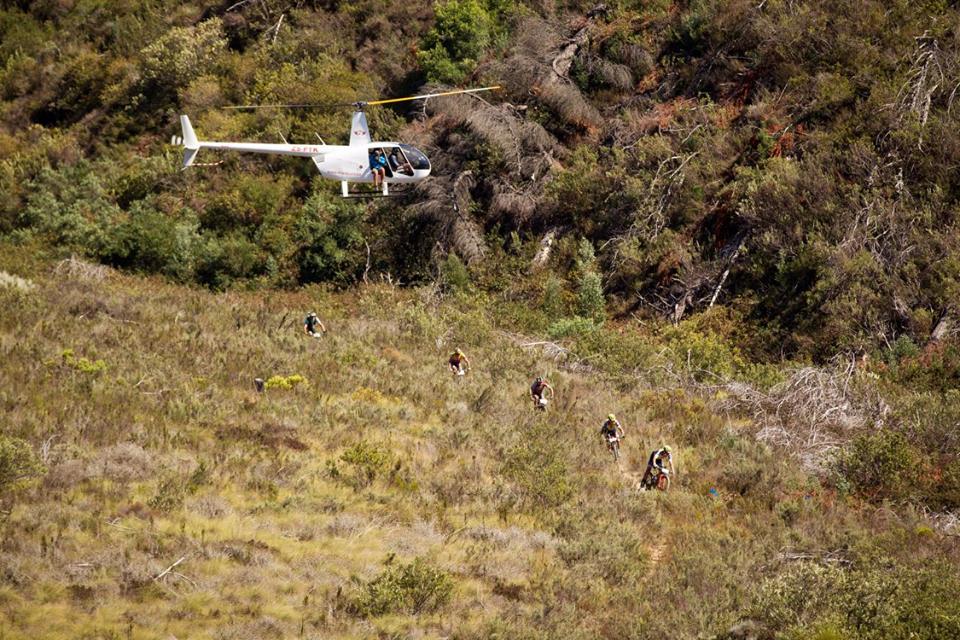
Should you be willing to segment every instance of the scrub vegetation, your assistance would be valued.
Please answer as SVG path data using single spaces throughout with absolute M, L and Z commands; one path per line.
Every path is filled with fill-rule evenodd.
M 497 638 L 934 639 L 960 637 L 960 347 L 956 302 L 960 293 L 960 109 L 954 103 L 960 83 L 959 9 L 950 2 L 893 0 L 565 1 L 442 0 L 435 2 L 46 0 L 5 3 L 0 11 L 0 638 Z M 371 202 L 340 199 L 339 185 L 318 179 L 310 161 L 202 151 L 197 166 L 181 172 L 177 114 L 189 114 L 201 139 L 346 143 L 350 109 L 226 111 L 221 106 L 254 103 L 335 103 L 497 83 L 503 91 L 367 110 L 374 139 L 408 142 L 428 153 L 434 173 L 405 197 Z M 677 451 L 678 475 L 667 495 L 636 490 L 650 450 L 665 442 Z M 618 466 L 595 431 L 612 410 L 628 429 Z M 525 394 L 536 374 L 546 374 L 558 393 L 545 413 L 533 413 Z M 474 367 L 459 383 L 449 375 L 445 356 L 460 346 Z M 314 308 L 329 330 L 320 340 L 303 335 L 301 319 Z
M 576 638 L 946 638 L 960 633 L 960 552 L 955 512 L 960 506 L 955 394 L 903 385 L 883 367 L 750 366 L 726 337 L 689 319 L 668 332 L 642 331 L 607 322 L 553 342 L 535 331 L 551 322 L 542 308 L 482 293 L 372 283 L 351 288 L 210 292 L 4 244 L 0 268 L 33 285 L 0 287 L 0 360 L 3 431 L 0 437 L 0 616 L 4 638 L 324 638 L 339 637 Z M 647 453 L 665 441 L 677 452 L 678 477 L 667 495 L 637 490 Z M 599 438 L 599 421 L 614 410 L 628 430 L 618 467 Z M 558 394 L 546 413 L 533 412 L 525 393 L 533 371 L 547 374 Z M 319 340 L 302 335 L 302 309 L 322 309 L 329 332 Z M 447 372 L 446 357 L 457 345 L 469 354 L 474 369 L 459 383 Z

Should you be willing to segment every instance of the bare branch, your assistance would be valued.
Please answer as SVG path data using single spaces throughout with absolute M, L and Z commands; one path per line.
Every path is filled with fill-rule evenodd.
M 153 578 L 154 581 L 161 579 L 169 573 L 187 558 L 185 555 L 175 562 L 168 567 L 163 571 Z

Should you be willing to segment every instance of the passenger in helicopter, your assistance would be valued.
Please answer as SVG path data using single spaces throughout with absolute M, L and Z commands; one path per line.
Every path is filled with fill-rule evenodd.
M 379 188 L 382 184 L 384 179 L 386 176 L 387 162 L 384 157 L 382 149 L 377 148 L 372 150 L 369 154 L 369 160 L 371 173 L 373 177 L 375 186 Z
M 399 148 L 393 148 L 388 157 L 389 166 L 394 173 L 398 173 L 409 176 L 413 176 L 413 168 L 400 152 Z

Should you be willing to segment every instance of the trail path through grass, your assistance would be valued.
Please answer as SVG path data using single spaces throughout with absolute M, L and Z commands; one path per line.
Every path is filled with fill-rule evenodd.
M 648 568 L 646 573 L 647 577 L 652 576 L 657 569 L 664 556 L 667 546 L 667 535 L 659 535 L 647 546 L 648 556 Z M 620 462 L 618 462 L 618 468 L 622 476 L 628 480 L 628 484 L 637 492 L 643 492 L 641 484 L 642 474 L 634 471 L 625 470 Z M 645 535 L 637 526 L 641 538 L 645 541 L 649 541 L 649 536 Z

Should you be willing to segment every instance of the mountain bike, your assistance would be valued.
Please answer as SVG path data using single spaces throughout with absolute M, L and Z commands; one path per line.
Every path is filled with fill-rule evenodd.
M 669 470 L 665 468 L 654 466 L 650 473 L 646 476 L 641 485 L 644 490 L 651 490 L 655 489 L 666 492 L 669 488 L 671 481 Z
M 620 437 L 613 435 L 607 435 L 605 437 L 607 444 L 608 449 L 610 450 L 613 456 L 615 462 L 619 462 L 620 456 Z

